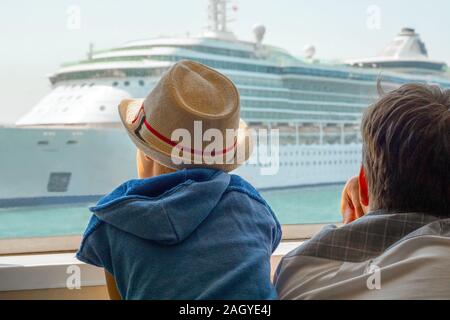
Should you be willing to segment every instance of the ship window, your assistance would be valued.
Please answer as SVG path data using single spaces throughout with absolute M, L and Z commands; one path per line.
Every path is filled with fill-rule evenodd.
M 47 186 L 47 191 L 50 192 L 65 192 L 68 190 L 68 186 L 70 182 L 71 174 L 70 172 L 52 172 L 49 177 L 48 183 Z
M 267 47 L 267 57 L 258 57 L 251 43 L 204 39 L 187 39 L 186 41 L 170 40 L 161 44 L 167 49 L 158 49 L 159 43 L 153 40 L 138 42 L 127 46 L 142 46 L 152 44 L 154 50 L 131 52 L 129 47 L 116 47 L 111 51 L 97 52 L 91 60 L 79 55 L 73 65 L 63 65 L 60 70 L 45 68 L 57 73 L 51 76 L 51 85 L 56 89 L 23 120 L 42 125 L 5 131 L 8 136 L 2 135 L 0 139 L 10 139 L 10 135 L 20 130 L 16 143 L 8 146 L 8 152 L 0 152 L 0 206 L 5 196 L 23 200 L 23 207 L 30 205 L 13 219 L 24 226 L 23 230 L 11 230 L 13 224 L 5 223 L 4 208 L 0 208 L 0 225 L 12 225 L 7 228 L 0 228 L 0 237 L 30 237 L 79 236 L 86 226 L 90 213 L 88 209 L 102 195 L 109 192 L 124 181 L 135 177 L 134 146 L 122 131 L 114 130 L 120 127 L 116 107 L 125 90 L 134 95 L 140 95 L 156 82 L 159 77 L 168 70 L 171 61 L 188 58 L 219 68 L 232 78 L 242 92 L 243 119 L 257 124 L 259 128 L 280 128 L 279 159 L 280 171 L 273 176 L 265 177 L 258 164 L 251 164 L 251 170 L 242 172 L 256 187 L 265 188 L 286 187 L 328 181 L 328 174 L 333 181 L 354 170 L 354 163 L 360 162 L 361 156 L 330 156 L 324 149 L 339 150 L 340 134 L 337 129 L 327 127 L 328 123 L 359 124 L 360 113 L 367 103 L 377 98 L 375 83 L 379 75 L 373 71 L 352 70 L 348 67 L 317 63 L 303 63 L 272 47 Z M 322 206 L 338 199 L 340 189 L 308 189 L 271 191 L 265 194 L 276 207 L 275 211 L 283 224 L 293 224 L 331 222 L 340 218 L 338 207 Z M 70 51 L 84 52 L 83 45 L 69 48 L 60 44 L 69 51 L 47 60 L 43 52 L 34 52 L 35 57 L 29 64 L 50 60 L 50 66 L 66 62 L 64 56 L 73 56 Z M 32 144 L 33 172 L 41 174 L 28 175 L 26 170 L 15 174 L 11 168 L 20 170 L 22 150 L 27 148 L 27 141 Z M 19 85 L 32 86 L 33 77 L 25 80 L 21 77 L 5 78 L 2 84 L 5 94 L 13 94 Z M 111 153 L 102 168 L 92 160 L 92 149 L 102 153 Z M 100 21 L 92 21 L 90 32 L 101 38 L 101 33 L 108 28 Z M 331 167 L 325 163 L 334 160 L 349 158 L 352 165 Z M 405 79 L 389 73 L 384 80 L 392 87 Z M 322 138 L 323 145 L 318 147 L 319 131 L 313 124 L 323 123 L 325 128 Z M 98 117 L 84 116 L 81 104 L 92 108 Z M 115 92 L 115 96 L 101 97 L 103 85 Z M 35 32 L 52 39 L 52 35 L 43 33 L 42 25 L 34 25 Z M 70 217 L 57 228 L 53 228 L 55 218 Z M 30 96 L 24 105 L 34 105 L 39 97 Z M 76 123 L 102 121 L 102 117 L 109 123 L 94 125 Z M 11 108 L 9 117 L 14 120 L 18 111 Z M 37 65 L 29 67 L 35 73 L 44 68 Z M 267 152 L 272 156 L 274 151 L 268 140 Z M 114 170 L 116 161 L 124 164 L 120 170 Z M 20 31 L 16 38 L 24 37 L 23 28 L 15 28 Z M 16 52 L 7 38 L 5 46 Z M 346 128 L 346 141 L 350 142 L 350 131 Z M 270 168 L 274 163 L 264 163 L 261 167 Z M 52 203 L 51 207 L 38 207 L 44 203 Z M 90 173 L 96 169 L 103 169 L 95 173 L 95 180 Z M 316 167 L 318 160 L 327 169 Z M 115 141 L 119 146 L 114 149 L 109 148 Z M 267 162 L 256 154 L 255 160 Z M 0 239 L 0 256 L 4 246 Z M 361 138 L 351 140 L 360 144 Z M 261 147 L 263 141 L 254 141 Z M 297 166 L 297 172 L 288 167 Z M 7 173 L 8 182 L 1 171 Z M 112 17 L 111 22 L 117 21 L 117 17 Z M 45 130 L 53 130 L 46 135 Z

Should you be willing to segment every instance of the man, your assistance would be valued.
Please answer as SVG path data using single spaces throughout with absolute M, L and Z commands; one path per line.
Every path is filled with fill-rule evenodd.
M 365 112 L 362 122 L 363 162 L 359 176 L 350 180 L 343 191 L 342 210 L 345 225 L 339 228 L 332 226 L 326 227 L 314 237 L 284 257 L 277 270 L 274 282 L 281 299 L 450 299 L 450 91 L 434 86 L 415 84 L 407 84 L 383 96 Z
M 271 209 L 255 189 L 240 177 L 228 174 L 250 156 L 251 142 L 246 125 L 239 117 L 239 94 L 233 83 L 223 75 L 203 65 L 190 61 L 181 61 L 170 68 L 145 100 L 126 100 L 119 105 L 119 113 L 126 130 L 137 147 L 137 166 L 139 179 L 126 182 L 104 198 L 91 210 L 94 214 L 87 228 L 77 257 L 81 260 L 105 269 L 108 288 L 111 298 L 134 299 L 273 299 L 277 297 L 275 289 L 270 280 L 270 257 L 281 239 L 281 228 Z M 225 137 L 228 130 L 236 133 L 235 138 L 224 142 L 220 148 L 207 149 L 212 145 L 207 141 L 197 141 L 196 126 L 199 122 L 205 132 L 200 132 L 200 139 L 209 129 Z M 182 141 L 174 141 L 174 132 L 184 133 Z M 244 156 L 240 162 L 238 158 L 239 149 Z

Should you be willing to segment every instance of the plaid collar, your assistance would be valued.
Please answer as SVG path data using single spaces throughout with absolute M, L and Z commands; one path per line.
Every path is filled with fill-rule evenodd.
M 414 236 L 425 235 L 429 234 L 450 236 L 450 218 L 444 219 L 429 214 L 419 213 L 389 213 L 381 211 L 374 211 L 351 223 L 339 228 L 333 225 L 325 226 L 318 234 L 288 255 L 289 257 L 299 255 L 316 257 L 349 262 L 359 262 L 376 257 L 398 242 L 403 241 Z

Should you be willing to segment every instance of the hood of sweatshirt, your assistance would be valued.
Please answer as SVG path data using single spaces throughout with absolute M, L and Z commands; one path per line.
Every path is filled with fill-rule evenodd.
M 90 209 L 100 220 L 126 232 L 145 239 L 168 245 L 180 243 L 190 235 L 210 214 L 222 198 L 230 182 L 230 175 L 224 172 L 210 169 L 190 169 L 177 171 L 173 173 L 146 179 L 139 179 L 127 181 L 112 192 L 101 199 L 98 204 Z

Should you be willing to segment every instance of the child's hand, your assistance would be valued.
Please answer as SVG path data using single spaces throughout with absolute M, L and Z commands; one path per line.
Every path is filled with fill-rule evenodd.
M 364 215 L 369 209 L 360 202 L 360 196 L 359 183 L 358 176 L 354 176 L 348 180 L 343 190 L 341 200 L 341 212 L 343 219 L 343 223 L 346 224 L 351 222 Z

